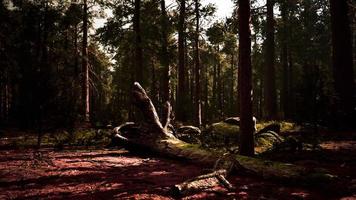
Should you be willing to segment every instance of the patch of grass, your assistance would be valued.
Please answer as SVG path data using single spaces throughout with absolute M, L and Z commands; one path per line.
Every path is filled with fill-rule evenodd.
M 279 130 L 283 133 L 284 132 L 293 132 L 302 130 L 303 127 L 295 123 L 286 121 L 260 121 L 262 122 L 258 122 L 256 125 L 257 132 L 267 126 L 273 124 L 279 124 L 281 128 L 281 130 Z
M 111 132 L 108 130 L 104 130 L 98 129 L 100 130 L 90 129 L 86 129 L 84 130 L 76 130 L 73 134 L 71 142 L 71 144 L 76 145 L 82 146 L 101 145 L 105 145 L 110 143 L 111 139 Z

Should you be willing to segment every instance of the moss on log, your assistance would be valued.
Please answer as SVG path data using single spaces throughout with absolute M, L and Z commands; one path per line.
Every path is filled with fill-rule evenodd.
M 190 144 L 178 139 L 169 132 L 166 124 L 162 126 L 155 109 L 150 99 L 143 88 L 137 83 L 135 83 L 133 89 L 134 102 L 144 115 L 145 121 L 136 126 L 132 131 L 127 130 L 122 132 L 120 129 L 115 129 L 116 133 L 126 146 L 148 150 L 161 154 L 173 157 L 186 159 L 192 162 L 202 164 L 206 167 L 216 168 L 217 163 L 219 162 L 219 168 L 225 169 L 232 166 L 231 170 L 241 172 L 248 173 L 268 179 L 273 179 L 293 183 L 307 185 L 321 185 L 333 182 L 337 177 L 319 169 L 312 170 L 299 166 L 291 164 L 270 161 L 257 158 L 249 157 L 238 155 L 225 154 L 222 152 L 202 148 L 200 145 Z M 163 120 L 166 122 L 170 120 Z M 169 103 L 167 102 L 169 108 Z

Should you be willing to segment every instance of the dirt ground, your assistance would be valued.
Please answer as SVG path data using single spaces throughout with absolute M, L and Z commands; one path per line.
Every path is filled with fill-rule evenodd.
M 209 169 L 181 161 L 156 157 L 135 155 L 125 150 L 99 149 L 67 148 L 61 151 L 56 151 L 51 148 L 45 148 L 38 151 L 27 149 L 2 149 L 0 156 L 0 199 L 125 199 L 178 199 L 170 194 L 170 187 L 195 176 L 206 173 Z M 356 199 L 356 194 L 342 194 L 334 193 L 332 188 L 325 188 L 313 189 L 268 181 L 255 177 L 249 177 L 242 175 L 233 175 L 227 179 L 237 188 L 233 193 L 219 187 L 182 197 L 179 199 L 344 199 Z M 349 140 L 339 141 L 332 141 L 322 142 L 323 154 L 310 154 L 302 153 L 291 156 L 282 155 L 273 159 L 284 160 L 310 167 L 324 167 L 356 184 L 355 174 L 356 168 L 356 141 Z M 320 159 L 320 155 L 325 156 Z

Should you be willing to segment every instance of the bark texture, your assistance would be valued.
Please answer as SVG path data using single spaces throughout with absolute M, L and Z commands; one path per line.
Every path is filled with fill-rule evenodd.
M 331 19 L 332 37 L 332 58 L 334 81 L 335 89 L 340 101 L 339 104 L 341 107 L 341 109 L 345 114 L 354 111 L 355 107 L 355 84 L 354 79 L 352 39 L 351 35 L 350 22 L 348 15 L 349 11 L 348 0 L 330 0 Z
M 169 63 L 168 46 L 168 36 L 167 32 L 168 24 L 168 20 L 166 8 L 165 0 L 161 0 L 160 2 L 161 10 L 161 21 L 162 47 L 161 64 L 163 68 L 163 82 L 162 86 L 163 90 L 163 100 L 166 101 L 170 101 L 171 92 L 170 87 L 170 80 L 171 72 Z
M 178 81 L 177 102 L 177 120 L 182 121 L 186 121 L 185 104 L 184 106 L 187 97 L 186 90 L 186 79 L 185 74 L 186 76 L 185 61 L 185 19 L 186 15 L 185 0 L 180 0 L 180 10 L 178 26 Z
M 88 52 L 88 9 L 87 0 L 84 0 L 83 21 L 83 31 L 82 52 L 82 78 L 83 76 L 82 83 L 82 98 L 84 105 L 84 118 L 85 122 L 89 122 L 90 118 L 90 96 L 89 92 L 90 88 L 89 87 L 89 73 Z
M 238 79 L 239 83 L 238 85 L 240 104 L 239 102 L 240 110 L 240 144 L 239 146 L 241 155 L 253 156 L 254 152 L 254 133 L 252 107 L 252 78 L 251 55 L 251 41 L 250 18 L 250 0 L 239 0 L 239 9 L 238 13 L 239 17 L 239 31 L 240 35 L 239 40 L 239 66 Z
M 274 42 L 275 36 L 275 29 L 274 14 L 273 10 L 274 6 L 274 0 L 267 0 L 267 32 L 265 44 L 265 55 L 266 65 L 264 73 L 265 77 L 264 86 L 265 110 L 267 119 L 275 119 L 277 116 L 277 104 L 276 97 L 275 68 L 274 63 L 275 65 L 275 40 Z
M 200 33 L 199 29 L 199 17 L 200 19 L 199 12 L 199 0 L 195 0 L 195 7 L 196 21 L 195 50 L 195 116 L 196 126 L 201 127 L 202 123 L 201 114 L 201 84 L 200 76 L 201 72 L 200 65 L 199 44 L 199 37 Z
M 141 5 L 141 0 L 135 0 L 134 14 L 133 23 L 133 27 L 135 34 L 135 80 L 138 81 L 143 81 L 143 67 L 142 65 L 143 61 L 142 46 L 141 29 L 140 25 Z

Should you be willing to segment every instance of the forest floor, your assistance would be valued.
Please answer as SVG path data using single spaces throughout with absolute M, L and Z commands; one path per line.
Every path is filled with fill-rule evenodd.
M 67 147 L 60 151 L 56 151 L 52 148 L 43 148 L 39 151 L 26 148 L 12 148 L 6 145 L 11 140 L 16 140 L 16 134 L 2 134 L 0 141 L 1 152 L 0 157 L 0 199 L 128 199 L 177 199 L 170 194 L 170 187 L 193 177 L 206 173 L 209 169 L 183 161 L 151 156 L 136 155 L 122 149 L 101 149 L 78 147 Z M 335 188 L 309 188 L 264 180 L 259 178 L 241 175 L 234 175 L 227 178 L 237 189 L 231 193 L 222 188 L 218 187 L 180 198 L 182 199 L 344 199 L 356 199 L 356 194 L 342 194 L 335 192 Z M 289 162 L 313 168 L 318 167 L 323 167 L 344 178 L 356 185 L 356 143 L 354 133 L 344 133 L 345 137 L 331 137 L 331 140 L 324 141 L 319 145 L 323 148 L 317 152 L 303 152 L 285 153 L 269 156 L 269 159 Z M 340 136 L 340 132 L 335 135 Z

